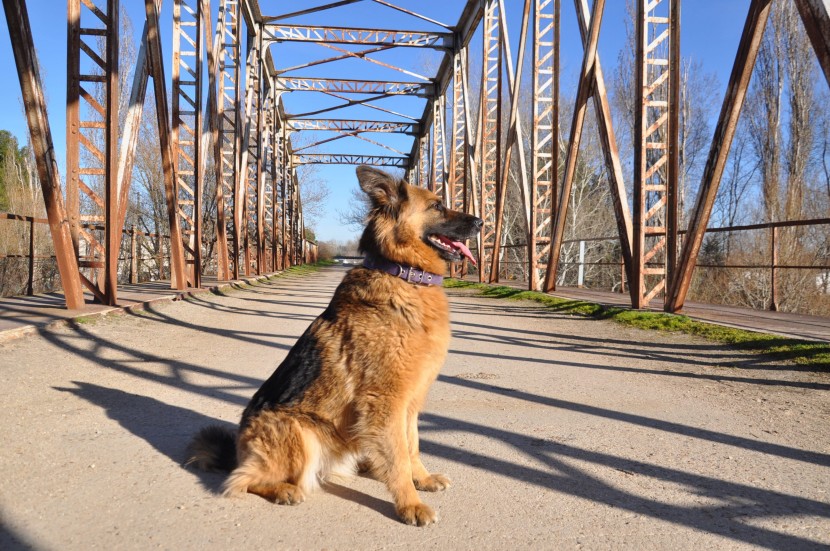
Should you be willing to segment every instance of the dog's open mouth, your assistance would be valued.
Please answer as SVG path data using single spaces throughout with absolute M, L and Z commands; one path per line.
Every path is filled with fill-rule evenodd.
M 462 255 L 471 261 L 476 266 L 476 261 L 468 247 L 462 241 L 454 241 L 446 236 L 438 234 L 431 234 L 427 236 L 431 245 L 444 252 L 454 260 L 460 260 Z

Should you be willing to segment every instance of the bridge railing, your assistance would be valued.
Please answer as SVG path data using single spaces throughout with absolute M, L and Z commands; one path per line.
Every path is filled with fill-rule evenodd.
M 157 273 L 152 279 L 164 279 L 169 276 L 170 258 L 170 246 L 159 247 L 159 252 L 154 254 L 143 254 L 139 251 L 141 238 L 163 239 L 165 244 L 169 244 L 170 235 L 141 231 L 133 227 L 123 229 L 122 234 L 130 240 L 125 239 L 118 260 L 124 269 L 119 271 L 123 277 L 129 274 L 129 282 L 134 285 L 148 279 L 140 276 L 147 271 L 141 269 L 149 262 L 156 261 Z M 26 224 L 26 239 L 27 247 L 25 251 L 11 252 L 0 250 L 0 260 L 7 259 L 25 260 L 27 264 L 25 295 L 32 296 L 36 291 L 36 262 L 42 261 L 56 260 L 55 254 L 38 254 L 35 226 L 39 224 L 48 225 L 48 219 L 0 211 L 0 220 L 18 221 Z M 318 261 L 318 243 L 303 239 L 303 263 L 313 263 Z M 0 287 L 3 296 L 19 294 L 19 292 L 8 293 L 7 287 L 22 288 L 11 281 L 5 281 Z M 39 290 L 48 292 L 59 288 L 56 272 L 54 283 Z M 80 226 L 86 229 L 102 230 L 103 226 L 87 223 Z M 14 274 L 5 273 L 5 277 L 14 277 Z M 124 263 L 129 263 L 129 271 L 124 267 Z M 52 253 L 50 246 L 50 251 L 40 251 Z
M 780 280 L 783 270 L 816 271 L 826 288 L 823 292 L 830 295 L 830 232 L 824 231 L 825 238 L 823 244 L 814 238 L 810 246 L 804 246 L 804 235 L 800 239 L 781 234 L 787 228 L 825 228 L 830 225 L 830 218 L 811 219 L 709 228 L 705 233 L 707 238 L 733 232 L 749 233 L 755 231 L 765 231 L 766 235 L 751 242 L 751 246 L 744 241 L 728 250 L 723 251 L 723 243 L 715 245 L 716 255 L 704 249 L 695 268 L 710 270 L 740 270 L 767 273 L 765 278 L 754 278 L 754 282 L 764 288 L 763 296 L 767 299 L 765 308 L 774 311 L 778 310 L 784 293 Z M 615 292 L 626 293 L 629 284 L 619 246 L 612 246 L 619 243 L 619 237 L 615 235 L 562 240 L 563 246 L 574 245 L 574 249 L 569 256 L 560 259 L 560 285 L 583 287 L 596 279 L 596 269 L 593 277 L 589 270 L 598 268 L 605 269 L 597 288 L 610 289 Z M 500 246 L 505 258 L 500 261 L 501 269 L 500 277 L 506 280 L 527 281 L 527 243 L 511 243 Z M 602 248 L 601 252 L 592 251 L 589 243 L 610 243 L 612 248 Z M 680 248 L 687 232 L 680 229 L 678 236 Z M 705 277 L 698 271 L 698 279 L 702 281 Z M 656 263 L 646 263 L 647 267 L 660 265 Z M 573 268 L 569 272 L 564 267 Z M 592 256 L 599 259 L 591 261 Z M 513 257 L 507 258 L 509 252 Z
M 751 262 L 731 263 L 728 256 L 721 262 L 705 262 L 706 255 L 702 256 L 695 268 L 717 269 L 765 270 L 769 273 L 767 294 L 769 298 L 767 309 L 777 312 L 781 300 L 780 277 L 781 270 L 809 270 L 826 272 L 827 286 L 830 290 L 830 240 L 824 245 L 827 249 L 823 253 L 816 251 L 818 260 L 823 260 L 822 263 L 781 263 L 781 230 L 787 228 L 806 227 L 810 228 L 830 226 L 830 217 L 794 221 L 785 221 L 711 228 L 706 229 L 706 235 L 713 235 L 725 233 L 766 230 L 767 249 L 766 262 Z M 585 262 L 585 243 L 600 241 L 619 241 L 617 235 L 591 238 L 566 240 L 562 243 L 579 243 L 580 254 L 578 260 L 562 263 L 577 266 L 577 285 L 581 287 L 584 283 L 585 268 L 589 266 L 613 266 L 621 268 L 621 279 L 620 292 L 624 294 L 627 282 L 621 255 L 614 261 Z M 680 240 L 684 238 L 687 232 L 683 230 L 677 232 Z
M 35 229 L 37 224 L 48 225 L 48 219 L 5 212 L 0 212 L 0 220 L 5 220 L 23 222 L 26 227 L 26 242 L 28 246 L 26 251 L 12 252 L 0 250 L 0 259 L 25 259 L 27 263 L 27 272 L 25 288 L 25 294 L 31 296 L 35 294 L 35 267 L 37 261 L 47 261 L 56 259 L 55 254 L 38 254 L 37 242 Z M 119 256 L 119 262 L 129 262 L 129 283 L 140 283 L 141 265 L 149 261 L 155 261 L 158 267 L 157 279 L 163 279 L 165 263 L 169 266 L 169 247 L 159 247 L 160 252 L 152 255 L 139 254 L 139 237 L 169 240 L 169 235 L 142 231 L 134 227 L 122 229 L 122 234 L 129 237 L 129 252 Z M 104 229 L 100 225 L 85 223 L 80 226 L 86 229 L 95 230 Z M 41 289 L 45 291 L 56 290 L 59 286 L 56 280 L 51 288 Z M 7 294 L 7 286 L 12 283 L 7 281 L 2 287 L 3 291 Z M 7 278 L 14 275 L 6 274 Z

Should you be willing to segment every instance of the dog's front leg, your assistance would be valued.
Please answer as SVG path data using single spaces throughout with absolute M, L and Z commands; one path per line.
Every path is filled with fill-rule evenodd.
M 411 465 L 413 483 L 418 490 L 434 492 L 444 490 L 452 485 L 450 481 L 446 476 L 440 474 L 432 474 L 426 469 L 421 460 L 419 451 L 418 412 L 416 408 L 410 408 L 407 417 L 407 440 Z
M 376 472 L 386 484 L 393 496 L 397 514 L 402 521 L 411 525 L 423 526 L 433 523 L 437 520 L 437 515 L 432 508 L 421 502 L 414 485 L 412 464 L 410 458 L 407 434 L 407 418 L 406 411 L 401 411 L 390 419 L 391 423 L 385 427 L 385 437 L 376 442 L 376 456 L 374 462 Z

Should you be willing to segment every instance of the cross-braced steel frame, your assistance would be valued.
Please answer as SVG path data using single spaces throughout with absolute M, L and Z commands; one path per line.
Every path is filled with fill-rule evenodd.
M 303 166 L 311 164 L 369 164 L 402 169 L 411 183 L 434 190 L 449 207 L 478 215 L 486 222 L 475 243 L 480 281 L 499 281 L 506 248 L 505 210 L 509 196 L 521 198 L 515 219 L 524 227 L 524 272 L 529 288 L 555 291 L 584 123 L 592 104 L 617 226 L 624 274 L 634 308 L 642 308 L 659 295 L 670 312 L 683 306 L 745 96 L 772 0 L 752 0 L 683 247 L 678 241 L 677 206 L 680 0 L 638 0 L 635 21 L 637 94 L 632 198 L 628 198 L 598 51 L 605 0 L 573 0 L 584 53 L 566 142 L 561 142 L 559 97 L 561 0 L 523 0 L 522 6 L 518 45 L 510 47 L 511 25 L 504 0 L 461 0 L 458 20 L 450 25 L 387 1 L 368 2 L 373 8 L 406 14 L 413 23 L 410 30 L 298 24 L 297 18 L 346 8 L 355 2 L 331 2 L 280 13 L 264 13 L 258 0 L 218 0 L 218 15 L 213 21 L 210 0 L 173 0 L 173 39 L 168 53 L 159 35 L 160 0 L 145 0 L 146 19 L 121 134 L 118 109 L 118 0 L 68 0 L 67 172 L 64 202 L 24 0 L 3 0 L 67 307 L 81 308 L 83 287 L 102 303 L 117 303 L 119 251 L 145 94 L 153 79 L 170 238 L 167 252 L 173 287 L 200 286 L 203 266 L 214 265 L 220 280 L 279 270 L 317 257 L 305 239 L 301 191 Z M 830 84 L 830 19 L 826 0 L 794 0 L 826 79 Z M 418 48 L 438 51 L 442 59 L 434 76 L 384 61 L 376 54 L 398 48 Z M 203 196 L 208 159 L 212 159 L 216 189 L 215 259 L 203 259 Z M 325 74 L 327 68 L 344 60 L 358 60 L 402 76 L 393 79 L 347 78 Z M 519 93 L 525 61 L 532 70 L 528 160 L 524 144 Z M 319 58 L 293 65 L 271 51 L 287 43 L 324 52 Z M 297 113 L 286 108 L 285 97 L 299 93 L 313 94 L 327 101 Z M 384 153 L 320 150 L 327 143 L 369 142 Z M 420 98 L 426 105 L 411 113 L 389 108 L 383 101 L 397 97 Z M 167 54 L 172 56 L 172 105 L 168 107 L 164 66 Z M 410 152 L 399 151 L 385 140 L 392 135 L 412 139 Z M 470 75 L 470 54 L 480 56 L 480 74 Z M 353 116 L 348 110 L 358 107 L 378 114 L 377 118 Z M 469 265 L 452 266 L 452 275 L 465 275 Z M 471 41 L 480 28 L 481 48 Z M 268 3 L 273 11 L 290 3 Z M 296 146 L 298 134 L 312 137 Z

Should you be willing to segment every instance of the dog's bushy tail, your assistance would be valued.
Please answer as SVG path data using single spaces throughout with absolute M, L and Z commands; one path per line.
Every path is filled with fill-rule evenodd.
M 202 470 L 209 471 L 220 471 L 229 472 L 237 467 L 236 440 L 236 435 L 234 431 L 228 428 L 216 425 L 211 425 L 200 430 L 189 444 L 187 450 L 188 456 L 187 465 L 193 465 Z

